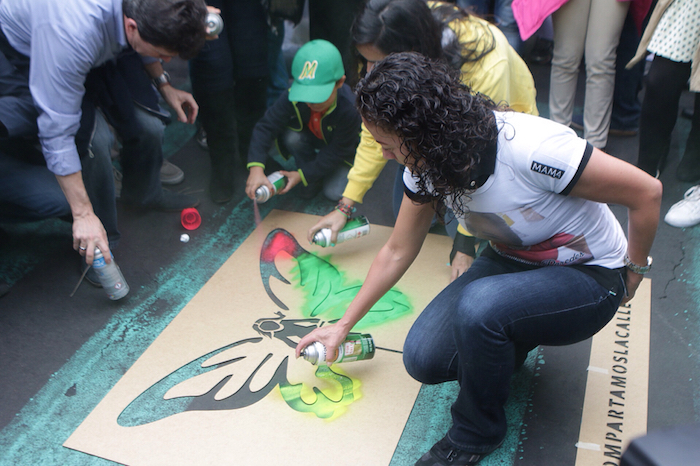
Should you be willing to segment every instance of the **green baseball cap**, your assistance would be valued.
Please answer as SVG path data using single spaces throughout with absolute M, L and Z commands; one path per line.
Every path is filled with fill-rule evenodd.
M 321 103 L 329 99 L 337 81 L 345 75 L 341 54 L 331 42 L 319 39 L 308 42 L 297 51 L 292 64 L 292 73 L 294 80 L 289 92 L 289 100 L 294 102 Z

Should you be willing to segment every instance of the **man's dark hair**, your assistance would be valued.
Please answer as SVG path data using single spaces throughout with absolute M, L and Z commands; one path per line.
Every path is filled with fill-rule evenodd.
M 446 197 L 453 196 L 458 205 L 454 206 L 455 211 L 465 212 L 465 206 L 459 204 L 459 199 L 470 193 L 470 182 L 473 171 L 489 148 L 493 148 L 498 136 L 498 130 L 494 113 L 499 107 L 487 97 L 472 92 L 460 79 L 460 73 L 441 60 L 432 60 L 415 52 L 395 53 L 376 63 L 371 72 L 361 80 L 356 89 L 356 106 L 365 121 L 390 134 L 396 134 L 407 152 L 406 166 L 420 178 L 418 185 L 422 195 L 431 195 L 438 201 L 444 202 Z
M 354 20 L 351 31 L 352 40 L 355 46 L 360 45 L 371 44 L 385 54 L 414 51 L 433 59 L 446 59 L 455 69 L 460 69 L 466 62 L 476 62 L 495 48 L 495 37 L 482 22 L 473 22 L 471 28 L 482 29 L 475 40 L 460 43 L 460 39 L 448 26 L 453 21 L 470 20 L 470 14 L 452 4 L 437 5 L 431 9 L 424 0 L 369 0 Z
M 205 24 L 208 11 L 204 0 L 123 0 L 122 6 L 124 15 L 136 22 L 140 36 L 145 41 L 153 45 L 178 54 L 182 59 L 189 59 L 194 57 L 204 45 L 206 38 L 206 28 Z

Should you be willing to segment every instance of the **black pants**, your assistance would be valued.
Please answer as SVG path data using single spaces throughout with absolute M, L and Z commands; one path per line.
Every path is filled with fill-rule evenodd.
M 659 171 L 663 171 L 670 146 L 672 133 L 678 116 L 679 102 L 682 92 L 688 89 L 688 82 L 691 70 L 691 64 L 677 62 L 658 56 L 653 59 L 646 81 L 646 90 L 641 112 L 640 127 L 639 155 L 637 166 L 653 176 Z M 684 155 L 685 162 L 694 161 L 700 164 L 700 94 L 695 93 L 695 111 Z

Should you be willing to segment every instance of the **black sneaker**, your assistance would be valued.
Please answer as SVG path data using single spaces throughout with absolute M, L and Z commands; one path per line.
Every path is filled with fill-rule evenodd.
M 415 463 L 415 466 L 470 466 L 475 465 L 487 454 L 477 454 L 461 450 L 454 446 L 445 437 L 439 441 Z

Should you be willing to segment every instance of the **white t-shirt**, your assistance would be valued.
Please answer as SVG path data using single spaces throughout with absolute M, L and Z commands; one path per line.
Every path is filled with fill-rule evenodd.
M 495 112 L 499 131 L 495 170 L 485 183 L 463 201 L 469 212 L 458 217 L 458 221 L 476 237 L 489 240 L 493 249 L 501 255 L 532 265 L 571 265 L 576 264 L 597 265 L 612 269 L 622 267 L 628 243 L 621 226 L 607 205 L 566 195 L 573 186 L 583 170 L 592 151 L 592 147 L 567 127 L 546 119 L 516 112 Z M 419 193 L 418 180 L 407 168 L 404 172 L 404 183 L 410 192 Z M 446 199 L 447 207 L 452 207 L 453 199 Z

